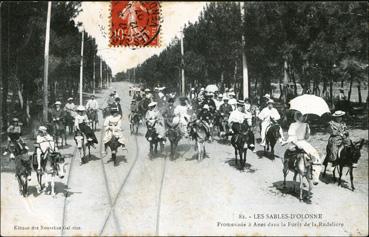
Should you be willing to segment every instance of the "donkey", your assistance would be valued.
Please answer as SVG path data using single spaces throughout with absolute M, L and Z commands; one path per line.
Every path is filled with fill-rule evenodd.
M 74 130 L 74 118 L 71 111 L 67 111 L 65 114 L 64 123 L 66 128 L 68 128 L 69 135 L 73 134 Z
M 295 146 L 295 150 L 287 149 L 284 155 L 283 164 L 283 169 L 284 179 L 283 183 L 284 189 L 286 186 L 286 177 L 289 170 L 294 172 L 293 182 L 296 182 L 297 175 L 299 175 L 300 185 L 299 196 L 299 200 L 302 201 L 303 199 L 302 193 L 303 191 L 303 180 L 304 176 L 307 179 L 309 187 L 308 195 L 308 199 L 312 198 L 311 197 L 312 183 L 316 186 L 319 182 L 319 177 L 321 170 L 321 163 L 319 159 L 315 159 L 309 156 L 302 150 L 296 147 Z
M 130 115 L 130 130 L 131 134 L 136 134 L 136 135 L 138 134 L 138 130 L 140 121 L 140 117 L 139 113 L 133 113 L 131 114 Z
M 177 147 L 180 140 L 181 140 L 182 136 L 178 126 L 179 126 L 179 124 L 173 125 L 166 123 L 166 125 L 168 128 L 168 129 L 166 133 L 166 137 L 167 135 L 169 142 L 170 140 L 171 150 L 171 158 L 173 158 Z
M 205 150 L 205 142 L 207 138 L 207 134 L 205 125 L 199 120 L 194 120 L 196 121 L 189 122 L 187 126 L 188 133 L 193 140 L 195 140 L 195 149 L 198 153 L 197 152 L 197 157 L 198 161 L 202 161 L 205 156 L 206 151 Z
M 271 148 L 271 151 L 274 158 L 274 147 L 276 143 L 281 136 L 279 130 L 280 132 L 281 127 L 278 123 L 274 122 L 272 122 L 272 123 L 269 127 L 266 132 L 266 146 L 264 147 L 264 151 L 269 151 L 269 148 Z
M 91 128 L 95 131 L 96 131 L 98 122 L 98 115 L 97 110 L 89 109 L 87 111 L 88 120 L 89 119 L 91 124 Z
M 61 145 L 63 148 L 63 142 L 66 146 L 67 144 L 66 131 L 66 127 L 64 121 L 64 119 L 60 118 L 60 119 L 58 118 L 57 120 L 53 121 L 53 125 L 54 139 L 57 146 L 58 148 L 59 146 L 59 137 L 61 140 Z
M 27 155 L 28 151 L 25 147 L 20 144 L 19 141 L 13 141 L 10 145 L 10 151 L 15 157 L 15 175 L 18 181 L 20 194 L 26 197 L 28 193 L 28 183 L 31 179 L 31 161 Z
M 113 135 L 109 142 L 106 143 L 106 145 L 110 148 L 112 157 L 111 156 L 111 160 L 114 162 L 114 166 L 118 166 L 117 153 L 118 148 L 123 145 L 121 144 L 120 144 L 117 137 Z
M 78 129 L 75 133 L 74 138 L 76 145 L 80 155 L 80 165 L 84 164 L 84 159 L 86 155 L 86 146 L 88 150 L 88 158 L 92 157 L 91 156 L 91 146 L 93 146 L 93 142 L 87 139 L 87 141 L 85 144 L 85 135 L 79 130 Z
M 247 120 L 244 120 L 244 122 L 240 124 L 241 123 L 233 123 L 232 125 L 232 129 L 234 132 L 231 139 L 231 143 L 234 148 L 235 154 L 235 158 L 236 164 L 238 164 L 237 157 L 239 156 L 241 166 L 245 166 L 246 162 L 247 149 L 254 150 L 255 148 L 255 142 L 254 135 L 251 129 L 247 123 Z
M 51 194 L 55 199 L 55 177 L 57 176 L 62 179 L 63 179 L 66 172 L 65 170 L 65 166 L 66 164 L 64 158 L 60 153 L 54 150 L 49 149 L 42 155 L 41 160 L 41 166 L 42 170 L 40 171 L 38 166 L 37 163 L 37 157 L 34 153 L 32 157 L 33 161 L 33 166 L 34 170 L 39 170 L 37 173 L 37 178 L 39 186 L 38 188 L 38 192 L 41 192 L 43 189 L 42 178 L 43 174 L 46 174 L 46 177 L 48 181 L 47 184 L 46 190 L 50 185 L 51 183 L 51 188 L 48 192 L 48 194 Z
M 325 158 L 324 163 L 323 161 L 324 169 L 323 176 L 327 175 L 326 174 L 326 170 L 328 163 L 332 163 L 332 166 L 334 166 L 333 175 L 334 182 L 336 181 L 335 172 L 336 167 L 338 166 L 338 171 L 339 175 L 338 186 L 342 185 L 341 184 L 342 171 L 344 167 L 348 167 L 348 171 L 350 174 L 351 188 L 353 192 L 355 189 L 353 182 L 353 164 L 357 164 L 357 163 L 361 156 L 361 150 L 364 144 L 364 138 L 359 141 L 354 143 L 351 141 L 349 145 L 345 145 L 340 151 L 338 155 L 338 159 L 334 161 L 332 161 L 328 160 L 328 154 Z M 328 149 L 326 153 L 330 152 Z
M 25 197 L 28 195 L 28 183 L 31 179 L 31 169 L 32 171 L 31 164 L 31 160 L 27 155 L 23 154 L 15 157 L 15 175 L 17 179 L 19 186 L 19 193 Z
M 157 153 L 158 151 L 158 145 L 160 142 L 160 151 L 161 153 L 164 149 L 164 138 L 161 139 L 157 136 L 159 135 L 156 130 L 155 126 L 157 122 L 156 120 L 154 123 L 147 122 L 146 124 L 147 128 L 147 132 L 145 136 L 148 141 L 149 141 L 150 145 L 150 154 L 153 155 L 153 153 Z

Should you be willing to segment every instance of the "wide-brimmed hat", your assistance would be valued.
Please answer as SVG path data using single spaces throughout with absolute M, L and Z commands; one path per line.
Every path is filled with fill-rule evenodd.
M 56 101 L 55 104 L 56 105 L 60 105 L 63 104 L 59 101 Z
M 12 121 L 14 122 L 18 122 L 20 120 L 17 118 L 13 118 Z
M 70 97 L 66 100 L 68 101 L 73 100 L 73 99 L 74 98 Z
M 235 93 L 233 92 L 229 92 L 228 95 L 236 96 L 235 95 Z
M 335 111 L 332 115 L 334 117 L 340 117 L 345 115 L 345 112 L 340 110 Z
M 148 89 L 143 90 L 146 92 L 150 92 L 150 89 L 146 88 Z
M 270 93 L 269 95 L 268 93 L 264 95 L 264 97 L 270 99 Z
M 229 98 L 227 97 L 223 97 L 223 101 L 226 101 L 227 100 L 228 102 Z
M 223 98 L 223 94 L 218 94 L 218 97 Z
M 209 105 L 207 104 L 206 103 L 203 107 L 203 109 L 209 109 Z
M 237 106 L 244 106 L 244 101 L 242 100 L 238 100 L 237 102 Z
M 151 104 L 150 102 L 148 106 L 151 107 L 158 105 L 157 104 L 157 102 L 151 102 Z
M 205 91 L 205 88 L 202 87 L 200 90 L 201 91 Z
M 79 105 L 76 110 L 79 111 L 85 111 L 85 107 L 81 105 Z
M 95 95 L 94 95 L 89 96 L 95 98 Z
M 46 132 L 47 130 L 48 129 L 44 126 L 40 126 L 38 129 L 39 131 L 43 131 Z
M 273 99 L 269 99 L 267 102 L 267 104 L 274 104 L 274 100 Z

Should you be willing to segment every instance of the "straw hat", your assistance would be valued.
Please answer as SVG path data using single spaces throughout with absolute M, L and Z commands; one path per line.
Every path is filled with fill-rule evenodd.
M 37 129 L 40 131 L 46 132 L 47 130 L 48 129 L 44 126 L 41 126 Z
M 147 106 L 152 107 L 157 105 L 157 102 L 152 102 Z
M 334 117 L 340 117 L 345 115 L 345 112 L 340 110 L 335 111 L 332 115 Z
M 85 111 L 85 107 L 81 105 L 79 106 L 78 106 L 76 110 L 79 111 Z

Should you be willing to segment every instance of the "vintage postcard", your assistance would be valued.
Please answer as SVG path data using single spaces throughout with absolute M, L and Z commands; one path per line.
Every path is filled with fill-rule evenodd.
M 368 3 L 355 1 L 335 2 L 297 2 L 127 1 L 0 1 L 0 79 L 1 236 L 368 236 Z

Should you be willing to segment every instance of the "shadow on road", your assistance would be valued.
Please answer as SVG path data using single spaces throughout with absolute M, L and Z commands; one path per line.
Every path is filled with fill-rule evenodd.
M 121 162 L 128 163 L 126 156 L 122 155 L 120 156 L 116 156 L 117 161 L 117 165 L 119 165 Z M 108 161 L 105 163 L 109 163 L 114 161 L 111 159 L 111 156 Z
M 242 172 L 253 173 L 255 173 L 257 169 L 252 168 L 251 169 L 252 165 L 246 162 L 245 165 L 241 165 L 240 161 L 238 160 L 236 165 L 236 160 L 235 158 L 231 158 L 224 162 L 226 163 L 230 166 Z
M 334 180 L 333 175 L 333 173 L 326 173 L 326 174 L 324 177 L 322 172 L 321 176 L 320 174 L 319 180 L 324 183 L 327 184 L 334 184 L 338 186 L 338 173 L 336 170 L 336 180 Z M 341 179 L 341 187 L 346 189 L 351 190 L 351 187 L 350 187 L 348 182 L 343 179 Z M 342 178 L 345 177 L 343 173 Z
M 86 164 L 91 161 L 94 161 L 102 159 L 97 157 L 96 156 L 92 154 L 90 155 L 91 156 L 87 155 L 82 158 L 84 162 L 84 164 Z
M 258 150 L 257 152 L 256 150 L 256 154 L 260 160 L 263 156 L 264 157 L 270 160 L 274 161 L 276 157 L 277 158 L 281 158 L 281 157 L 275 154 L 273 155 L 271 152 L 262 150 Z
M 284 181 L 278 181 L 273 183 L 273 186 L 270 187 L 269 191 L 275 195 L 281 195 L 282 193 L 282 196 L 286 195 L 290 195 L 296 198 L 297 199 L 299 199 L 299 182 L 290 181 L 286 181 L 286 187 L 284 187 L 283 182 Z M 308 194 L 308 191 L 304 189 L 302 194 L 303 198 L 303 202 L 307 204 L 311 204 L 312 203 L 311 200 L 307 198 Z M 311 192 L 312 197 L 313 196 L 313 192 Z
M 81 193 L 79 192 L 71 192 L 67 190 L 69 189 L 67 185 L 61 182 L 57 182 L 56 180 L 55 185 L 55 194 L 57 195 L 61 193 L 63 193 L 63 196 L 68 197 L 69 197 L 75 193 Z M 28 196 L 32 194 L 35 198 L 36 197 L 43 195 L 48 195 L 47 192 L 50 191 L 51 187 L 46 188 L 46 183 L 43 184 L 45 185 L 43 191 L 39 193 L 37 190 L 37 185 L 35 186 L 29 186 L 28 189 Z

